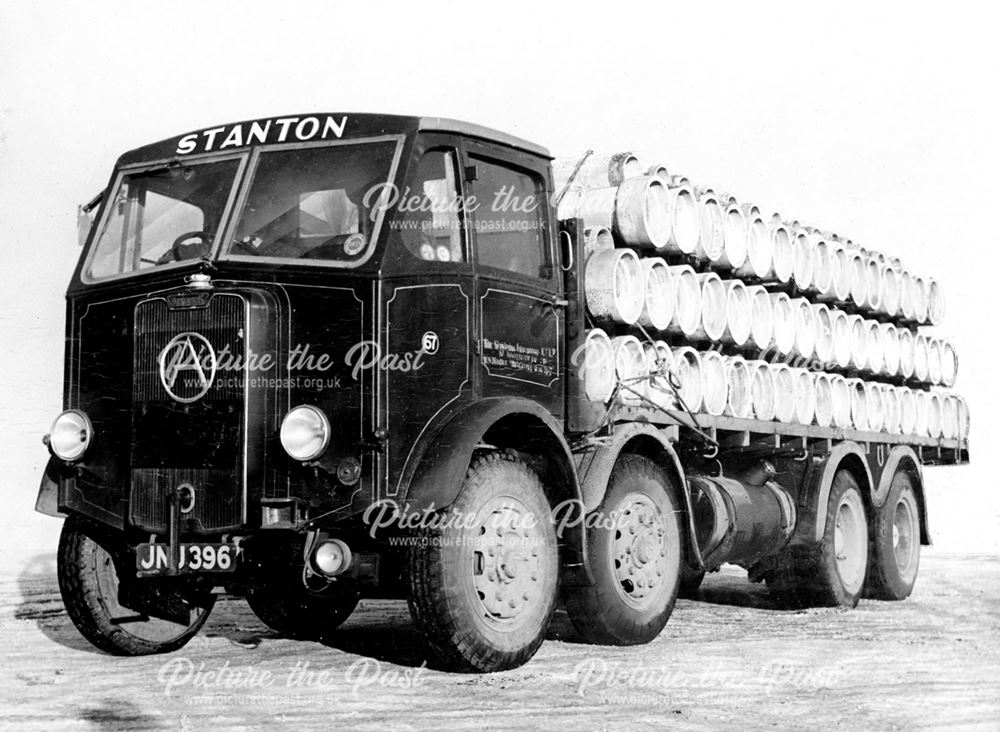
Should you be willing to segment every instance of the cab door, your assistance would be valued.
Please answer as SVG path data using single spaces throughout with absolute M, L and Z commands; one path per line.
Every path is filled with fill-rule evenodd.
M 554 221 L 548 204 L 548 162 L 536 156 L 485 143 L 466 141 L 463 154 L 466 189 L 473 197 L 468 201 L 476 278 L 476 337 L 479 392 L 482 398 L 518 396 L 534 400 L 558 418 L 562 418 L 564 406 L 563 332 L 565 325 L 565 309 L 554 243 Z

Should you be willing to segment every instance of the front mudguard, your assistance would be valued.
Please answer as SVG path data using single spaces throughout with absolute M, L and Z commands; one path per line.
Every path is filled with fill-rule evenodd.
M 59 492 L 60 476 L 63 469 L 63 462 L 52 455 L 49 460 L 43 473 L 35 505 L 35 511 L 52 517 L 65 518 L 67 514 L 59 510 Z

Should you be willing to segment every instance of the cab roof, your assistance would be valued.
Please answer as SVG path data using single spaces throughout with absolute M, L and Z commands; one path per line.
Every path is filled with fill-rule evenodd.
M 119 158 L 119 165 L 186 157 L 211 152 L 236 152 L 259 145 L 286 144 L 360 138 L 387 135 L 403 135 L 420 131 L 448 132 L 490 141 L 551 159 L 549 151 L 544 147 L 509 134 L 472 123 L 444 118 L 354 113 L 305 113 L 227 123 L 197 130 L 146 145 L 127 152 Z

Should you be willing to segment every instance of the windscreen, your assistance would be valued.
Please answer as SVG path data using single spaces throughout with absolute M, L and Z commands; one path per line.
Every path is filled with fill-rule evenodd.
M 230 257 L 263 258 L 273 260 L 318 260 L 349 265 L 362 261 L 373 243 L 391 170 L 397 142 L 392 141 L 370 141 L 327 146 L 265 151 L 261 153 L 232 240 L 225 251 Z
M 86 271 L 88 278 L 99 279 L 128 274 L 181 261 L 209 256 L 234 184 L 239 165 L 238 159 L 202 163 L 165 165 L 124 174 L 118 180 Z

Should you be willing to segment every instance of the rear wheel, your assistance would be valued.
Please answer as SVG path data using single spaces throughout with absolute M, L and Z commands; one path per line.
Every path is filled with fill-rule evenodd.
M 920 532 L 919 509 L 912 479 L 905 470 L 900 469 L 894 474 L 886 502 L 875 514 L 870 545 L 871 560 L 867 582 L 867 595 L 875 599 L 895 601 L 904 599 L 910 595 L 917 577 L 920 555 Z
M 780 604 L 791 607 L 824 606 L 856 607 L 863 589 L 868 561 L 868 528 L 865 509 L 857 481 L 847 469 L 841 469 L 835 474 L 828 500 L 823 539 L 818 547 L 806 550 L 791 550 L 767 579 L 769 590 Z
M 422 529 L 408 556 L 409 607 L 415 622 L 442 663 L 451 670 L 490 672 L 518 667 L 529 660 L 541 645 L 554 608 L 558 575 L 557 545 L 550 510 L 537 474 L 513 454 L 494 452 L 473 459 L 458 497 L 429 528 Z
M 123 536 L 73 515 L 65 521 L 60 538 L 57 569 L 60 591 L 70 619 L 85 638 L 98 648 L 116 655 L 144 655 L 169 652 L 184 646 L 204 625 L 215 602 L 215 597 L 188 578 L 129 580 L 123 592 L 116 564 L 125 567 L 133 560 Z
M 659 634 L 670 616 L 678 594 L 681 572 L 681 538 L 678 507 L 667 474 L 650 459 L 636 455 L 622 455 L 613 469 L 605 497 L 591 520 L 587 521 L 590 564 L 595 580 L 595 585 L 567 588 L 565 595 L 566 611 L 577 630 L 588 642 L 615 645 L 647 643 Z

